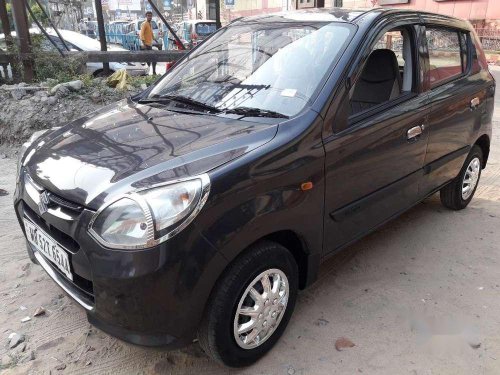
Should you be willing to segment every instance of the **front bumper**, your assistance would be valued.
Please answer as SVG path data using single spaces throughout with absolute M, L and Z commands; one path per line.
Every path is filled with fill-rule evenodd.
M 145 346 L 164 346 L 175 348 L 191 342 L 194 337 L 208 297 L 217 277 L 225 267 L 226 261 L 201 235 L 193 223 L 178 235 L 157 247 L 145 250 L 130 251 L 112 250 L 101 247 L 87 232 L 87 225 L 94 212 L 85 208 L 78 212 L 69 210 L 62 206 L 50 208 L 46 213 L 39 215 L 37 202 L 24 190 L 24 182 L 19 182 L 15 194 L 15 207 L 19 222 L 24 230 L 23 217 L 30 219 L 66 249 L 69 256 L 73 281 L 69 279 L 48 259 L 28 245 L 28 251 L 31 258 L 36 260 L 62 289 L 86 310 L 89 321 L 102 330 L 125 341 Z

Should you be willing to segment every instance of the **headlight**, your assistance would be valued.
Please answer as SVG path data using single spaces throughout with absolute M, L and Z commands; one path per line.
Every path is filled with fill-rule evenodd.
M 155 246 L 176 235 L 194 219 L 207 200 L 210 186 L 209 176 L 205 174 L 192 178 L 160 185 L 153 188 L 141 190 L 122 196 L 101 208 L 93 217 L 89 226 L 89 233 L 100 243 L 106 247 L 116 249 L 141 249 Z

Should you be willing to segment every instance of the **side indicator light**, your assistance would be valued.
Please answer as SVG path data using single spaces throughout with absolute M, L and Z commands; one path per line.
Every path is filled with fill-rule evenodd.
M 309 181 L 307 182 L 302 183 L 300 187 L 302 191 L 304 191 L 311 190 L 313 187 L 313 183 Z

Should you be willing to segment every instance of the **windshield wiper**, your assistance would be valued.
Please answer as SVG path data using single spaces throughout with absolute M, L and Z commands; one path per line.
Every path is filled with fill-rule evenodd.
M 289 118 L 289 116 L 283 114 L 275 111 L 258 108 L 241 106 L 233 108 L 225 110 L 224 109 L 224 113 L 229 114 L 235 114 L 244 116 L 255 117 L 283 118 Z
M 190 106 L 195 107 L 206 110 L 207 111 L 219 113 L 221 110 L 218 108 L 194 99 L 188 98 L 187 96 L 177 95 L 163 95 L 159 96 L 155 95 L 150 99 L 163 100 L 172 100 L 179 103 L 186 104 Z

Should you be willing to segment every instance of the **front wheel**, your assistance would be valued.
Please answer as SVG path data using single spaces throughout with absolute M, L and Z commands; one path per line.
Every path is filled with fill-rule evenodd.
M 298 269 L 294 258 L 287 249 L 274 242 L 265 241 L 251 247 L 230 266 L 218 282 L 212 294 L 198 334 L 200 344 L 208 355 L 222 364 L 233 367 L 243 367 L 255 362 L 271 349 L 285 330 L 294 308 L 298 287 Z
M 441 189 L 440 194 L 441 201 L 444 206 L 453 210 L 460 210 L 465 208 L 469 204 L 473 197 L 477 188 L 480 179 L 483 162 L 483 156 L 481 148 L 475 145 L 471 150 L 458 176 L 446 186 Z

